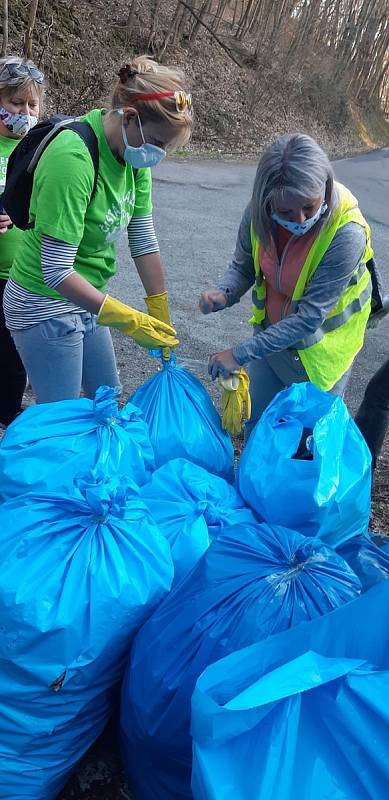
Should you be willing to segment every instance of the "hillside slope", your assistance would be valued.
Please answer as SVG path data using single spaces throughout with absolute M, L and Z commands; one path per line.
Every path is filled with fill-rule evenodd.
M 236 65 L 208 32 L 201 28 L 193 43 L 184 47 L 167 47 L 163 59 L 179 65 L 185 70 L 194 99 L 196 122 L 193 139 L 189 149 L 191 154 L 238 157 L 256 157 L 277 134 L 295 130 L 305 131 L 316 137 L 332 157 L 389 144 L 389 126 L 378 109 L 366 111 L 360 108 L 333 81 L 330 64 L 321 65 L 315 58 L 286 74 L 280 70 L 276 53 L 260 53 L 256 68 Z M 155 7 L 155 0 L 139 0 L 131 31 L 128 27 L 129 1 L 123 0 L 56 0 L 56 4 L 43 0 L 38 6 L 38 17 L 34 40 L 34 60 L 44 68 L 48 81 L 47 110 L 68 113 L 79 113 L 106 102 L 119 66 L 132 55 L 146 50 L 152 23 L 155 30 L 152 47 L 158 50 L 168 34 L 176 0 L 165 0 L 160 6 L 160 12 L 153 22 L 151 9 Z M 10 6 L 10 35 L 9 52 L 21 52 L 29 3 L 25 0 L 14 0 Z

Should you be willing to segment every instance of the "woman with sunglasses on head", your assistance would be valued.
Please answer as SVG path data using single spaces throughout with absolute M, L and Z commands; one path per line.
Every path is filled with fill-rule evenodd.
M 205 315 L 232 306 L 252 287 L 254 336 L 228 350 L 211 355 L 209 363 L 210 375 L 225 377 L 247 364 L 253 413 L 246 427 L 246 439 L 266 407 L 279 391 L 295 382 L 310 381 L 322 389 L 343 395 L 354 359 L 362 345 L 371 306 L 371 279 L 366 263 L 372 258 L 369 228 L 358 207 L 357 201 L 345 187 L 335 182 L 331 165 L 325 153 L 313 139 L 303 134 L 290 134 L 281 137 L 264 153 L 258 165 L 251 201 L 245 211 L 240 225 L 234 257 L 217 290 L 205 291 L 200 298 L 200 309 Z
M 22 246 L 13 264 L 4 299 L 6 321 L 27 372 L 38 403 L 77 398 L 82 387 L 86 396 L 92 397 L 101 384 L 120 387 L 111 337 L 107 326 L 116 327 L 147 348 L 172 347 L 178 343 L 170 319 L 165 281 L 152 219 L 151 168 L 160 162 L 168 150 L 188 142 L 192 127 L 191 97 L 185 93 L 182 73 L 141 55 L 120 69 L 119 80 L 114 88 L 110 110 L 95 109 L 81 118 L 96 134 L 99 152 L 99 166 L 96 188 L 93 192 L 95 174 L 91 156 L 86 145 L 76 132 L 64 129 L 50 142 L 39 159 L 35 172 L 30 207 L 31 228 L 24 233 Z M 130 307 L 106 294 L 107 281 L 116 271 L 114 242 L 125 227 L 128 231 L 130 251 L 146 293 L 147 314 Z
M 32 62 L 13 56 L 8 56 L 0 59 L 0 195 L 4 189 L 8 160 L 18 143 L 37 122 L 41 108 L 44 90 L 44 80 L 43 75 Z M 11 335 L 6 326 L 3 310 L 3 296 L 10 269 L 23 235 L 21 231 L 11 224 L 9 216 L 3 211 L 0 199 L 0 373 L 1 377 L 0 400 L 0 427 L 5 428 L 20 413 L 23 394 L 26 383 L 26 374 L 21 360 Z

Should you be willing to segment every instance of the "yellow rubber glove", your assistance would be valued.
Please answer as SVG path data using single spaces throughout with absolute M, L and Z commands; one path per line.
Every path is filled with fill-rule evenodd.
M 162 293 L 145 297 L 146 304 L 149 315 L 153 316 L 166 324 L 171 325 L 171 320 L 168 302 L 168 294 L 166 291 Z
M 232 435 L 235 436 L 241 433 L 245 406 L 245 413 L 246 419 L 250 419 L 251 413 L 251 400 L 249 390 L 249 376 L 242 367 L 239 370 L 233 373 L 228 378 L 218 377 L 218 383 L 223 388 L 222 403 L 222 427 Z
M 162 293 L 148 296 L 144 298 L 147 306 L 148 312 L 151 316 L 171 326 L 171 320 L 168 299 L 168 294 L 166 291 Z M 170 356 L 170 352 L 169 348 L 165 347 L 162 350 L 162 355 L 165 360 L 169 360 Z
M 97 322 L 101 325 L 115 328 L 134 339 L 136 343 L 148 349 L 164 347 L 175 347 L 178 343 L 175 330 L 172 326 L 129 306 L 110 296 L 106 295 L 97 317 Z

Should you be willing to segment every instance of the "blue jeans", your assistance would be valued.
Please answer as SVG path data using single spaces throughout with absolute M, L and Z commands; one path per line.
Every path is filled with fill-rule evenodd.
M 87 397 L 92 398 L 100 384 L 121 388 L 116 363 L 113 345 L 109 329 L 98 325 L 95 316 L 87 312 L 82 313 L 67 313 L 21 330 L 11 330 L 12 336 L 29 378 L 37 403 L 45 403 L 68 399 L 78 399 L 82 387 Z
M 268 405 L 280 391 L 294 383 L 310 381 L 297 352 L 291 349 L 270 354 L 262 358 L 249 362 L 247 369 L 250 379 L 250 391 L 252 407 L 251 419 L 245 424 L 245 441 L 247 441 L 253 429 Z M 331 390 L 332 394 L 343 396 L 351 371 L 351 367 L 340 379 Z
M 366 389 L 363 401 L 356 414 L 355 421 L 362 433 L 367 443 L 372 455 L 372 465 L 374 470 L 380 452 L 383 445 L 384 439 L 389 426 L 389 360 L 387 360 L 379 370 L 372 377 Z

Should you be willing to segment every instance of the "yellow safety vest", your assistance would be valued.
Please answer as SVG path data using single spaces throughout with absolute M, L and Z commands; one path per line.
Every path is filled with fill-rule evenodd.
M 354 272 L 348 285 L 334 308 L 328 315 L 319 329 L 312 334 L 306 337 L 295 346 L 310 381 L 323 390 L 330 390 L 350 367 L 363 344 L 365 331 L 371 308 L 371 278 L 365 263 L 373 256 L 370 228 L 359 209 L 357 200 L 348 189 L 340 184 L 335 184 L 339 202 L 313 242 L 302 268 L 293 293 L 292 302 L 292 312 L 297 310 L 299 301 L 330 245 L 338 229 L 351 221 L 362 226 L 366 235 L 366 248 L 361 263 Z M 260 243 L 251 224 L 251 234 L 252 254 L 255 268 L 256 280 L 253 292 L 253 313 L 249 323 L 261 325 L 266 315 L 266 280 L 261 270 L 260 261 Z

